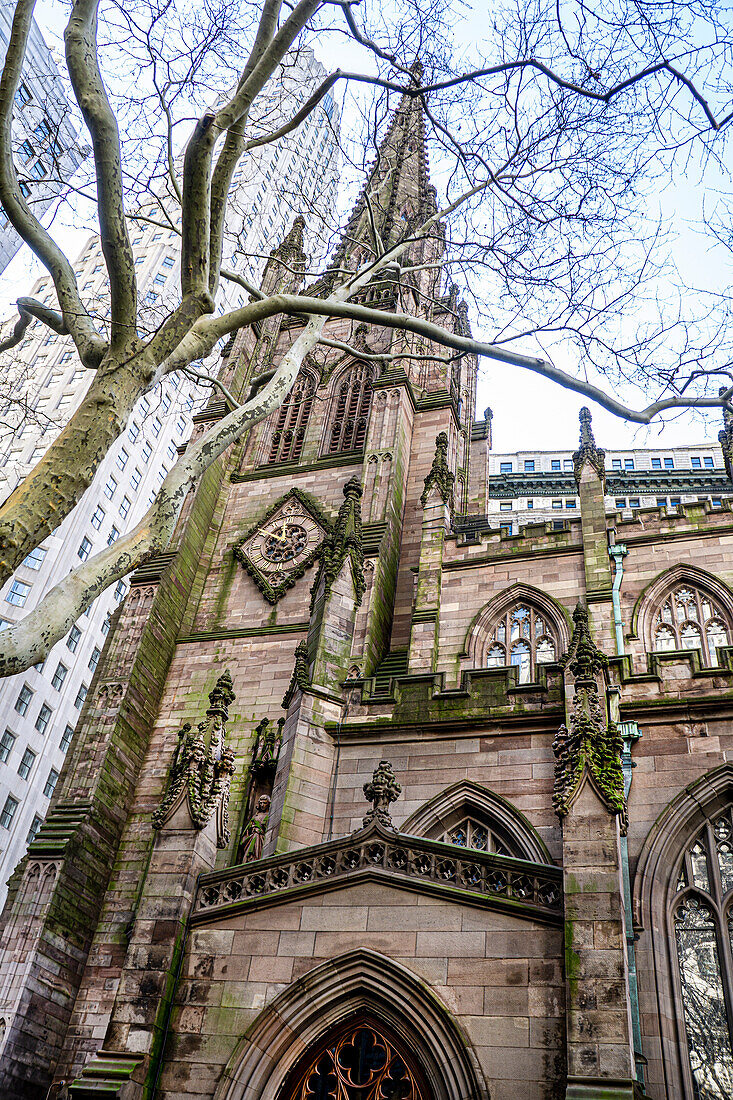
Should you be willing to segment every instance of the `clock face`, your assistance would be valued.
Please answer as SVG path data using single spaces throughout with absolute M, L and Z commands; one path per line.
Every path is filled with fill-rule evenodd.
M 259 583 L 263 593 L 270 602 L 275 602 L 312 561 L 323 540 L 325 533 L 324 529 L 297 497 L 291 496 L 256 530 L 235 547 L 235 555 Z

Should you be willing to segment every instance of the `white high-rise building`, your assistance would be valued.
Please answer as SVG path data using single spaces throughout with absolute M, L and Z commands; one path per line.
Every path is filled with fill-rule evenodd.
M 16 93 L 13 121 L 13 146 L 20 187 L 32 211 L 39 219 L 65 190 L 69 180 L 84 159 L 85 153 L 79 146 L 76 132 L 70 120 L 70 109 L 61 77 L 36 21 L 31 22 L 22 77 Z M 22 242 L 0 207 L 0 273 L 21 247 Z M 16 0 L 0 0 L 0 63 L 4 63 L 9 41 Z
M 109 615 L 124 597 L 128 586 L 123 581 L 102 595 L 49 654 L 43 664 L 0 682 L 0 906 L 4 899 L 7 879 L 43 820 L 105 639 Z M 203 393 L 186 379 L 174 376 L 141 400 L 127 430 L 111 449 L 76 510 L 23 564 L 0 591 L 0 625 L 19 620 L 70 570 L 136 524 L 148 508 L 189 433 L 191 412 Z M 308 244 L 317 260 L 326 252 L 331 219 L 335 220 L 338 173 L 338 109 L 329 97 L 295 133 L 266 146 L 237 173 L 232 190 L 232 215 L 228 222 L 225 252 L 228 266 L 256 283 L 269 251 L 280 242 L 301 209 L 306 217 Z M 5 498 L 40 458 L 79 403 L 92 377 L 81 365 L 72 342 L 35 324 L 5 367 L 14 377 L 12 398 L 0 410 L 0 500 Z M 140 302 L 151 323 L 178 291 L 179 241 L 176 210 L 161 187 L 161 199 L 151 199 L 139 213 L 132 234 Z M 309 51 L 300 51 L 287 76 L 288 97 L 274 104 L 261 126 L 265 133 L 281 124 L 310 94 L 326 72 Z M 74 265 L 82 296 L 101 318 L 107 309 L 107 277 L 98 238 L 89 239 Z M 220 306 L 232 308 L 246 301 L 246 291 L 236 282 L 222 282 Z M 48 303 L 56 302 L 49 276 L 38 279 L 31 294 Z

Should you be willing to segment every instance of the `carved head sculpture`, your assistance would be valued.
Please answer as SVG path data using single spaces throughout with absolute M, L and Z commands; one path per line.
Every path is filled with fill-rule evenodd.
M 271 798 L 267 795 L 261 795 L 256 803 L 255 812 L 258 814 L 267 814 L 269 811 L 271 803 Z

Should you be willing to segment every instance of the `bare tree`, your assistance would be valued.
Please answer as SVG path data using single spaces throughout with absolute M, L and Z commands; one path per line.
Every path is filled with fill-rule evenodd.
M 543 0 L 508 0 L 477 46 L 453 48 L 458 15 L 445 0 L 397 0 L 390 9 L 361 10 L 350 0 L 207 1 L 131 0 L 100 10 L 99 0 L 73 0 L 64 36 L 68 78 L 93 151 L 94 175 L 85 191 L 93 200 L 110 287 L 108 317 L 99 318 L 81 296 L 72 265 L 24 199 L 13 157 L 12 115 L 35 0 L 19 0 L 0 84 L 0 201 L 10 221 L 53 278 L 57 309 L 27 297 L 18 299 L 19 320 L 0 349 L 9 354 L 33 323 L 69 336 L 92 382 L 75 414 L 29 475 L 0 508 L 0 583 L 75 508 L 142 395 L 174 371 L 187 371 L 205 383 L 212 380 L 197 367 L 226 336 L 279 314 L 306 316 L 307 322 L 262 384 L 190 446 L 170 471 L 147 515 L 131 532 L 72 572 L 22 621 L 2 633 L 1 674 L 13 674 L 40 660 L 100 592 L 167 545 L 187 491 L 218 456 L 284 400 L 307 354 L 322 341 L 327 318 L 344 317 L 418 337 L 428 357 L 476 354 L 538 373 L 636 423 L 647 423 L 667 410 L 731 406 L 733 371 L 725 294 L 706 307 L 656 290 L 664 270 L 664 230 L 648 212 L 649 195 L 662 182 L 720 160 L 733 110 L 730 13 L 723 3 L 617 0 L 599 6 Z M 231 184 L 237 165 L 263 144 L 293 134 L 326 94 L 340 87 L 352 97 L 343 155 L 356 170 L 368 162 L 398 95 L 420 99 L 427 117 L 441 202 L 419 225 L 408 218 L 399 235 L 383 241 L 375 228 L 355 267 L 336 262 L 317 296 L 301 293 L 263 295 L 242 276 L 222 268 Z M 447 227 L 448 251 L 440 264 L 470 292 L 485 341 L 436 325 L 424 310 L 417 316 L 371 308 L 353 299 L 375 276 L 414 281 L 419 271 L 402 261 L 416 242 L 435 234 L 439 224 Z M 181 234 L 180 296 L 151 327 L 142 323 L 129 230 L 134 218 L 158 219 Z M 263 104 L 289 51 L 315 38 L 348 45 L 363 71 L 333 71 L 302 109 L 272 131 Z M 236 279 L 251 297 L 240 309 L 216 312 L 221 280 Z M 644 408 L 633 408 L 613 393 L 625 381 L 656 394 Z M 580 352 L 577 374 L 559 368 L 551 358 L 560 341 Z M 180 154 L 177 146 L 184 126 L 191 130 Z M 164 187 L 167 201 L 149 206 Z

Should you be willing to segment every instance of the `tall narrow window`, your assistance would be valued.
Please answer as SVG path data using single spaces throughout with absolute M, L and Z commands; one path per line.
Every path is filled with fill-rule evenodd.
M 653 628 L 653 649 L 658 652 L 689 649 L 701 650 L 703 665 L 716 666 L 719 662 L 718 647 L 730 645 L 730 632 L 727 615 L 709 595 L 686 583 L 672 590 L 663 601 L 656 616 Z
M 489 667 L 515 666 L 518 670 L 518 683 L 526 683 L 531 681 L 537 665 L 554 661 L 557 656 L 557 645 L 554 631 L 546 617 L 527 604 L 522 603 L 509 608 L 495 625 L 489 644 L 485 663 Z
M 690 1071 L 696 1100 L 723 1100 L 733 1095 L 733 977 L 729 945 L 733 946 L 733 916 L 729 904 L 733 890 L 733 820 L 730 806 L 723 814 L 707 824 L 687 847 L 677 874 L 677 891 L 672 906 L 672 920 Z
M 300 457 L 312 405 L 315 386 L 312 378 L 308 374 L 300 373 L 291 390 L 278 411 L 270 443 L 267 463 L 296 462 Z
M 331 454 L 363 449 L 365 443 L 372 393 L 373 369 L 366 364 L 358 363 L 349 369 L 338 384 L 335 396 L 329 432 L 327 450 Z

